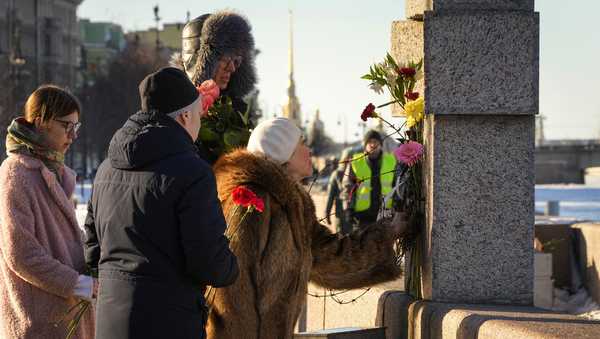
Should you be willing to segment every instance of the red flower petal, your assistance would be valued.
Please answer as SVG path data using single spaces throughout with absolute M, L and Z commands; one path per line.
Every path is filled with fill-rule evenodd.
M 412 77 L 416 74 L 416 70 L 414 68 L 410 67 L 403 67 L 402 69 L 401 67 L 399 73 L 405 77 Z
M 417 92 L 407 92 L 405 95 L 406 98 L 410 100 L 415 100 L 419 98 L 419 93 Z
M 262 212 L 264 211 L 264 202 L 261 198 L 257 197 L 254 197 L 256 198 L 252 200 L 251 204 L 257 211 Z
M 367 119 L 374 116 L 373 113 L 375 112 L 375 108 L 377 108 L 371 103 L 369 103 L 365 108 L 362 113 L 361 115 L 361 119 L 364 121 L 367 121 Z
M 254 192 L 243 186 L 238 186 L 232 191 L 231 195 L 233 200 L 235 204 L 240 205 L 244 207 L 246 207 L 250 206 L 252 201 L 257 198 Z

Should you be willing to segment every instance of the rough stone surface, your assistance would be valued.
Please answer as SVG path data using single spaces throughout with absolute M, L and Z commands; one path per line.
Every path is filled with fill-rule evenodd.
M 530 11 L 534 11 L 534 0 L 405 0 L 405 13 L 407 18 L 422 18 L 425 11 L 432 10 L 436 12 L 455 10 L 509 10 Z
M 424 297 L 433 301 L 452 302 L 533 305 L 533 273 L 534 177 L 534 116 L 470 116 L 428 115 L 425 130 L 425 166 L 427 210 L 426 237 L 423 264 L 423 281 Z
M 573 229 L 576 235 L 579 261 L 580 266 L 579 268 L 584 281 L 584 285 L 596 303 L 600 303 L 600 268 L 598 263 L 600 263 L 600 222 L 593 223 L 584 223 L 573 225 Z
M 406 64 L 410 61 L 417 62 L 424 58 L 424 46 L 423 25 L 423 21 L 416 21 L 408 20 L 406 21 L 395 21 L 392 23 L 391 34 L 391 49 L 390 53 L 398 63 Z M 398 105 L 392 105 L 392 116 L 399 116 L 403 115 L 403 109 Z M 422 79 L 416 83 L 414 90 L 418 92 L 422 95 L 424 92 L 424 80 Z
M 511 10 L 534 11 L 534 0 L 424 0 L 433 2 L 433 11 L 450 10 Z
M 375 325 L 379 327 L 386 327 L 386 339 L 408 339 L 408 307 L 414 300 L 411 296 L 402 291 L 395 291 L 387 291 L 381 294 L 378 305 L 377 314 Z
M 553 294 L 554 290 L 552 276 L 552 254 L 546 253 L 534 252 L 534 306 L 545 309 L 552 309 L 554 299 Z
M 509 320 L 489 320 L 485 318 L 478 319 L 481 324 L 471 333 L 477 333 L 477 338 L 482 339 L 502 339 L 511 338 L 534 339 L 593 339 L 600 338 L 600 323 L 593 323 L 583 320 L 575 320 L 567 321 L 543 319 L 536 320 L 534 319 L 525 320 L 517 318 L 512 318 Z
M 587 320 L 571 315 L 553 313 L 533 307 L 454 304 L 437 303 L 425 301 L 416 301 L 409 306 L 409 336 L 413 339 L 448 338 L 466 339 L 476 338 L 480 339 L 531 338 L 597 338 L 600 331 L 600 322 Z
M 405 14 L 406 18 L 415 19 L 422 19 L 425 11 L 429 11 L 433 9 L 433 0 L 405 0 Z
M 539 13 L 512 11 L 467 11 L 442 13 L 426 12 L 424 22 L 425 84 L 425 107 L 426 113 L 441 114 L 511 114 L 526 115 L 537 114 L 539 109 L 538 97 L 539 85 Z

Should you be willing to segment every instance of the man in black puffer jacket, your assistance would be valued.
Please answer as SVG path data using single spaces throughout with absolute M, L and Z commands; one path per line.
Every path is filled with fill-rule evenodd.
M 204 292 L 206 284 L 218 287 L 231 285 L 238 276 L 237 262 L 224 235 L 226 225 L 217 195 L 214 175 L 209 165 L 198 156 L 194 143 L 198 135 L 202 110 L 201 97 L 183 71 L 173 68 L 165 68 L 146 77 L 140 84 L 142 110 L 131 116 L 121 129 L 116 132 L 110 143 L 108 157 L 98 169 L 85 225 L 86 234 L 85 251 L 87 264 L 93 269 L 98 269 L 100 290 L 98 295 L 96 321 L 96 338 L 203 338 L 206 315 Z

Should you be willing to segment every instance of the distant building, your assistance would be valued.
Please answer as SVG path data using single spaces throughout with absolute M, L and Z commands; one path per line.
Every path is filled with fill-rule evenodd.
M 181 34 L 185 23 L 163 23 L 163 29 L 158 31 L 159 48 L 165 48 L 172 52 L 181 51 Z M 152 28 L 150 29 L 130 32 L 126 34 L 127 41 L 134 42 L 147 46 L 157 46 L 157 28 Z
M 21 113 L 26 96 L 43 83 L 53 83 L 74 90 L 79 84 L 80 52 L 81 41 L 76 12 L 82 0 L 1 0 L 0 5 L 0 74 L 1 78 L 0 105 L 0 161 L 4 156 L 4 142 L 6 126 L 11 117 Z
M 125 48 L 126 44 L 125 35 L 121 26 L 110 22 L 92 22 L 87 19 L 82 19 L 80 22 L 82 45 L 81 61 L 82 69 L 86 71 L 86 74 L 92 77 L 98 74 L 106 72 L 110 61 L 121 51 Z
M 12 74 L 17 77 L 24 92 L 29 92 L 40 84 L 50 82 L 73 88 L 76 86 L 79 63 L 80 34 L 76 14 L 77 8 L 83 0 L 5 0 L 0 2 L 0 31 L 8 33 L 0 35 L 0 74 Z M 14 63 L 15 58 L 21 58 L 24 62 L 21 66 Z M 15 67 L 19 69 L 19 74 L 14 72 Z

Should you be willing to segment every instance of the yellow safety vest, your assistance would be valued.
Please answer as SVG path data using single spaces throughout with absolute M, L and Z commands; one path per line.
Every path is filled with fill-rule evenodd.
M 360 180 L 360 185 L 355 191 L 355 199 L 354 210 L 357 212 L 368 210 L 371 205 L 371 169 L 363 152 L 362 153 L 354 154 L 352 162 L 352 168 L 357 179 Z M 380 173 L 381 192 L 382 196 L 386 196 L 393 188 L 394 171 L 396 166 L 396 158 L 391 154 L 387 153 L 383 153 L 382 157 L 382 161 L 380 169 Z M 392 208 L 392 199 L 389 199 L 386 204 L 386 208 Z

